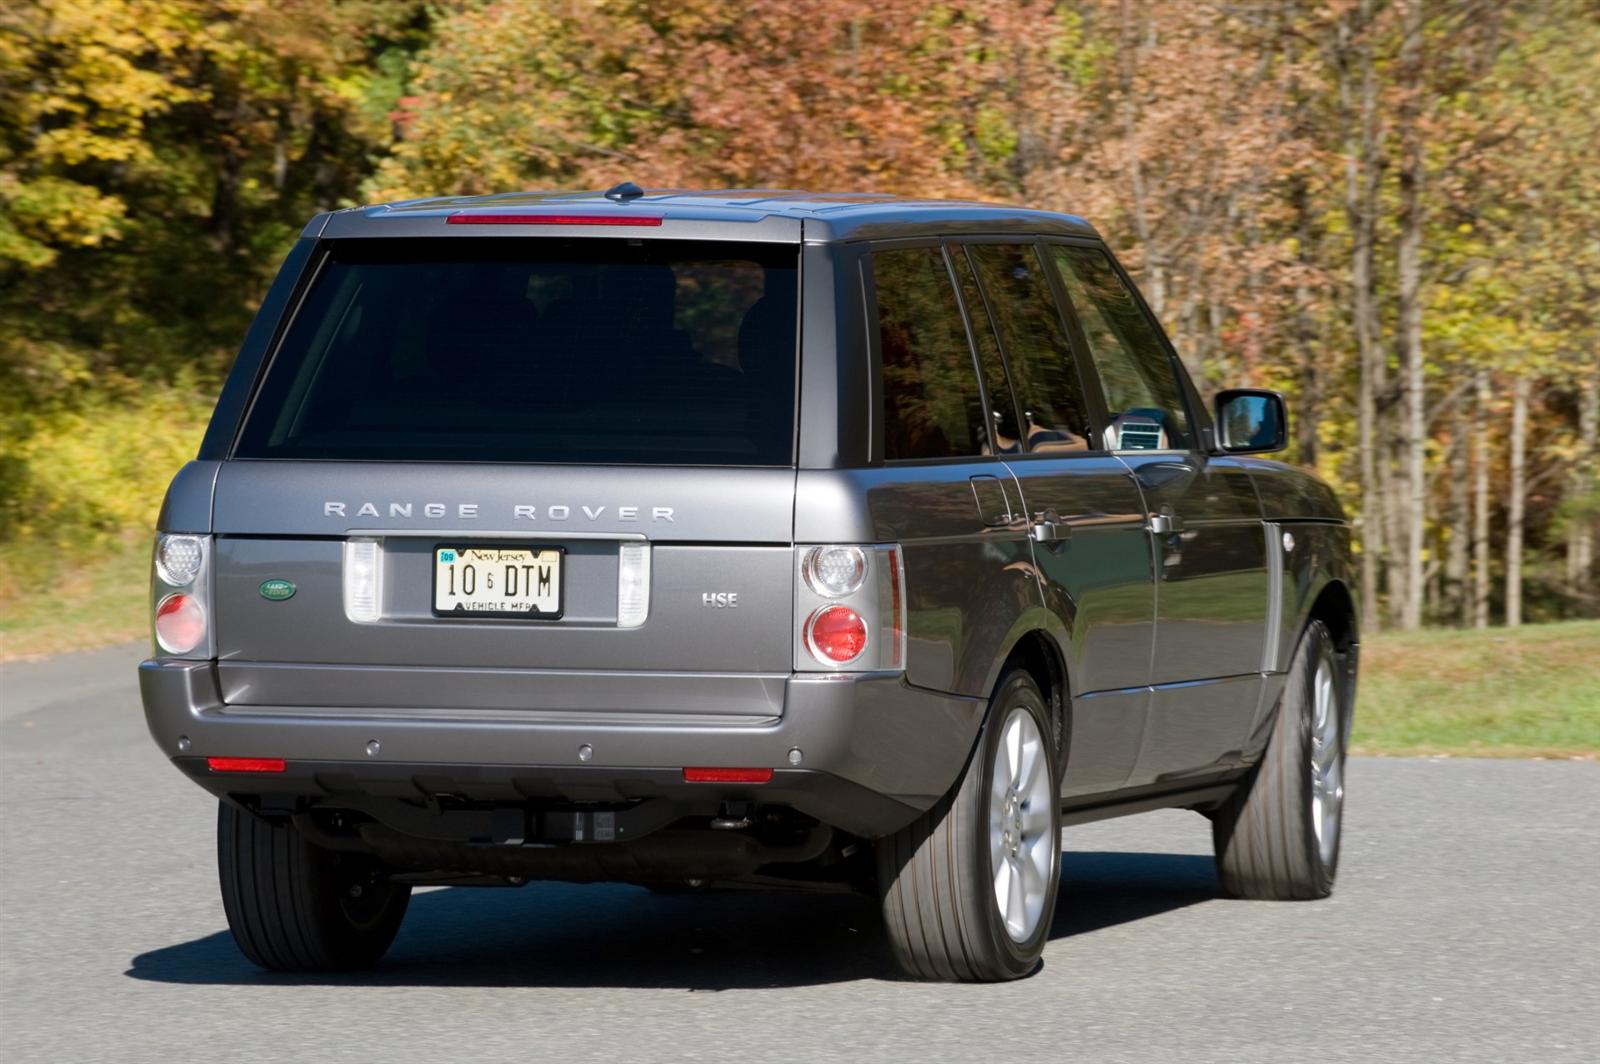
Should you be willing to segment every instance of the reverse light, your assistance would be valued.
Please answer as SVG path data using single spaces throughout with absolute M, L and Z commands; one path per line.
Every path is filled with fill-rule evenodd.
M 163 534 L 158 537 L 155 565 L 157 576 L 165 583 L 174 587 L 182 587 L 190 585 L 199 573 L 204 557 L 204 548 L 201 538 L 193 535 L 179 535 Z
M 843 665 L 852 662 L 865 651 L 868 641 L 867 624 L 855 610 L 843 605 L 830 605 L 817 610 L 807 621 L 805 628 L 805 639 L 808 649 L 820 662 Z
M 382 557 L 381 542 L 376 539 L 356 539 L 345 540 L 343 551 L 343 602 L 347 618 L 353 622 L 370 623 L 380 619 L 382 610 Z
M 154 627 L 157 642 L 161 648 L 172 654 L 187 654 L 199 647 L 206 637 L 206 619 L 205 610 L 196 596 L 179 592 L 167 595 L 159 601 L 155 611 Z
M 497 225 L 509 224 L 522 225 L 569 225 L 637 227 L 658 227 L 662 225 L 661 216 L 619 215 L 533 214 L 511 213 L 483 214 L 459 213 L 448 217 L 447 224 L 457 225 L 468 224 Z
M 618 560 L 618 628 L 633 628 L 641 626 L 648 617 L 650 593 L 650 547 L 648 543 L 626 542 L 620 545 Z
M 286 771 L 286 761 L 278 758 L 227 757 L 207 757 L 208 769 L 212 772 L 241 773 L 282 773 Z
M 684 767 L 683 772 L 684 782 L 697 783 L 768 783 L 774 774 L 772 768 L 716 768 L 712 767 L 696 768 Z

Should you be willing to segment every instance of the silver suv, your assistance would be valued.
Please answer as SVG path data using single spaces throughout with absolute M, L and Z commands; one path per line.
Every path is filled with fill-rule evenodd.
M 1063 825 L 1163 807 L 1189 807 L 1212 819 L 1221 887 L 1243 897 L 1314 898 L 1329 893 L 1337 866 L 1343 767 L 1358 655 L 1348 526 L 1331 491 L 1309 474 L 1251 455 L 1283 447 L 1287 417 L 1276 393 L 1237 389 L 1203 404 L 1158 324 L 1094 229 L 1075 216 L 981 204 L 762 191 L 650 192 L 625 184 L 605 193 L 434 199 L 332 212 L 312 219 L 269 292 L 224 388 L 197 459 L 176 475 L 161 514 L 152 576 L 153 654 L 138 672 L 151 735 L 179 769 L 217 797 L 222 900 L 238 947 L 265 969 L 308 971 L 370 965 L 391 945 L 414 885 L 616 880 L 662 889 L 799 882 L 851 885 L 880 896 L 890 944 L 907 974 L 928 979 L 1003 980 L 1032 971 L 1053 928 Z

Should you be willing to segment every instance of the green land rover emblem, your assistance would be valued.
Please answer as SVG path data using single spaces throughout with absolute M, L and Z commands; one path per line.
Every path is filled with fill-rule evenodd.
M 262 598 L 272 601 L 283 601 L 293 597 L 296 591 L 296 585 L 285 579 L 270 579 L 260 584 L 259 591 Z

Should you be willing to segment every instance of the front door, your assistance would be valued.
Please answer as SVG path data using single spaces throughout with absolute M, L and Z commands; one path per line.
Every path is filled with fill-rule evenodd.
M 1230 459 L 1207 456 L 1199 450 L 1195 419 L 1185 400 L 1177 361 L 1154 322 L 1105 252 L 1099 248 L 1051 244 L 1049 248 L 1095 366 L 1108 413 L 1105 444 L 1132 472 L 1143 495 L 1147 533 L 1156 568 L 1156 630 L 1150 678 L 1152 693 L 1149 721 L 1130 784 L 1150 784 L 1236 765 L 1258 701 L 1269 594 L 1265 534 L 1259 501 L 1248 471 Z

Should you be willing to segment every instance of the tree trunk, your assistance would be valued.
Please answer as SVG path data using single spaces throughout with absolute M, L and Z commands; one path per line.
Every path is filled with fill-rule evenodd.
M 1594 594 L 1593 573 L 1596 527 L 1595 517 L 1587 508 L 1596 504 L 1595 494 L 1600 491 L 1600 435 L 1600 376 L 1590 375 L 1579 384 L 1579 416 L 1578 451 L 1569 479 L 1567 490 L 1568 505 L 1582 507 L 1572 514 L 1567 530 L 1567 586 L 1569 595 L 1581 604 Z
M 1518 376 L 1513 387 L 1513 411 L 1510 444 L 1509 496 L 1506 556 L 1505 621 L 1507 627 L 1518 627 L 1522 620 L 1522 572 L 1526 486 L 1526 435 L 1528 406 L 1531 387 L 1528 377 Z
M 1469 498 L 1468 446 L 1468 418 L 1463 404 L 1457 406 L 1453 422 L 1449 479 L 1450 515 L 1447 531 L 1448 537 L 1445 572 L 1446 598 L 1458 623 L 1464 627 L 1471 623 L 1471 597 L 1468 587 L 1468 550 L 1471 537 L 1471 508 Z
M 1490 400 L 1490 388 L 1487 374 L 1481 370 L 1476 374 L 1476 401 L 1473 414 L 1473 621 L 1476 628 L 1487 628 L 1489 624 L 1490 567 L 1489 518 L 1489 433 L 1487 410 Z
M 1340 92 L 1346 115 L 1357 114 L 1355 121 L 1346 120 L 1346 209 L 1352 236 L 1351 307 L 1352 327 L 1358 351 L 1358 448 L 1361 494 L 1360 544 L 1361 548 L 1360 591 L 1363 629 L 1376 632 L 1380 626 L 1379 583 L 1384 552 L 1384 523 L 1383 496 L 1379 482 L 1376 395 L 1382 384 L 1382 358 L 1377 346 L 1372 293 L 1376 173 L 1376 81 L 1370 36 L 1373 0 L 1361 0 L 1358 26 L 1344 20 L 1340 29 L 1342 52 L 1353 57 L 1359 73 L 1359 104 L 1352 106 L 1349 61 L 1341 64 Z
M 1423 600 L 1423 558 L 1426 494 L 1424 475 L 1426 426 L 1421 317 L 1421 256 L 1423 233 L 1422 186 L 1426 172 L 1420 124 L 1420 108 L 1422 88 L 1423 0 L 1408 0 L 1403 9 L 1403 32 L 1400 65 L 1402 94 L 1398 118 L 1401 142 L 1397 263 L 1398 285 L 1398 323 L 1404 409 L 1400 451 L 1405 492 L 1403 521 L 1406 576 L 1400 626 L 1410 631 L 1421 626 Z

